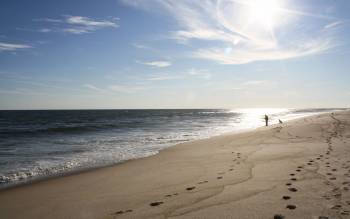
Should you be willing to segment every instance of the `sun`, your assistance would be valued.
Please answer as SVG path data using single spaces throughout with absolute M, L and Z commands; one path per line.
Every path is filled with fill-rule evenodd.
M 249 21 L 264 28 L 271 29 L 275 27 L 278 23 L 281 13 L 281 0 L 247 0 L 246 3 L 248 7 L 247 9 L 248 9 L 247 13 Z

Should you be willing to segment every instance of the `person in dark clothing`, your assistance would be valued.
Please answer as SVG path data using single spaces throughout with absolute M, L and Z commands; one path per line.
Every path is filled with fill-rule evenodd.
M 265 113 L 265 123 L 267 127 L 268 125 L 268 121 L 269 119 L 267 115 Z

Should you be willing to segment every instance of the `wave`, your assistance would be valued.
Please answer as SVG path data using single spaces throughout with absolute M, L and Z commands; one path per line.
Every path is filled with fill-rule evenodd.
M 59 133 L 63 134 L 68 133 L 75 133 L 79 134 L 79 133 L 96 131 L 108 129 L 113 129 L 124 128 L 119 124 L 88 124 L 84 125 L 78 124 L 76 125 L 64 125 L 60 126 L 43 128 L 44 127 L 36 128 L 24 128 L 0 129 L 0 135 L 24 135 L 31 134 L 29 135 L 38 134 L 52 134 Z

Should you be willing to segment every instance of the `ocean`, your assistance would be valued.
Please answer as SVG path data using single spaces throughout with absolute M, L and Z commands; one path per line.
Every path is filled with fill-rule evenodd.
M 150 156 L 156 154 L 161 150 L 176 144 L 210 137 L 226 133 L 240 132 L 253 129 L 264 125 L 263 117 L 265 113 L 269 115 L 271 124 L 278 123 L 278 119 L 284 121 L 325 112 L 329 112 L 342 109 L 238 109 L 234 110 L 220 109 L 175 109 L 171 110 L 46 110 L 0 111 L 0 187 L 4 188 L 10 186 L 35 180 L 84 170 L 116 164 L 127 160 Z

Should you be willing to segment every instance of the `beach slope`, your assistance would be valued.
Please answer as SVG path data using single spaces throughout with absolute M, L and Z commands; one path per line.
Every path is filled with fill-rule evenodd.
M 169 218 L 235 218 L 239 219 L 266 218 L 350 218 L 350 111 L 331 113 L 300 119 L 279 125 L 260 128 L 254 131 L 238 134 L 227 135 L 181 144 L 162 151 L 156 156 L 130 161 L 114 166 L 63 177 L 51 179 L 25 186 L 0 191 L 0 218 Z

